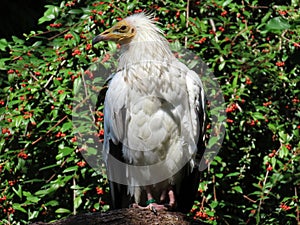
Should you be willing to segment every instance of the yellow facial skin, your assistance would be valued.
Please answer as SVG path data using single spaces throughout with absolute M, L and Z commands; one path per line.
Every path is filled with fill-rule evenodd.
M 129 43 L 131 39 L 135 36 L 136 32 L 135 28 L 129 24 L 124 20 L 122 20 L 112 27 L 106 30 L 100 34 L 95 37 L 92 42 L 93 45 L 101 41 L 108 41 L 106 40 L 114 41 L 118 43 L 123 44 Z

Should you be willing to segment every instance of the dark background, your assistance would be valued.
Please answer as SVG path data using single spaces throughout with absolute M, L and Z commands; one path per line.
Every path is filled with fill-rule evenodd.
M 43 14 L 45 10 L 44 6 L 51 3 L 47 0 L 1 0 L 0 7 L 0 23 L 1 21 L 0 30 L 0 38 L 5 38 L 10 41 L 12 35 L 22 37 L 23 33 L 28 33 L 32 30 L 38 29 L 38 20 Z
M 6 38 L 7 40 L 11 40 L 11 36 L 13 35 L 18 37 L 22 37 L 24 33 L 28 33 L 33 30 L 39 29 L 38 20 L 43 14 L 46 9 L 44 6 L 48 4 L 53 5 L 57 5 L 62 1 L 56 0 L 1 0 L 0 3 L 0 38 Z M 267 6 L 273 2 L 273 0 L 260 0 L 258 4 Z M 287 0 L 277 0 L 275 3 L 285 5 L 290 4 L 291 0 L 285 1 Z

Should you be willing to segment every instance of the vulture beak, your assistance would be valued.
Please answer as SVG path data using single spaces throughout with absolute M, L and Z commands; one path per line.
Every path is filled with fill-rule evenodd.
M 92 45 L 94 45 L 99 42 L 101 41 L 105 41 L 110 40 L 114 41 L 118 38 L 117 35 L 115 35 L 113 31 L 113 27 L 111 28 L 106 30 L 100 34 L 95 37 L 92 41 Z
M 136 32 L 134 27 L 133 27 L 124 20 L 122 20 L 112 27 L 106 30 L 100 34 L 95 37 L 92 41 L 92 45 L 94 45 L 99 42 L 102 41 L 115 41 L 115 42 L 123 44 L 124 43 L 128 43 L 135 34 Z
M 93 38 L 92 43 L 93 46 L 97 43 L 101 41 L 103 41 L 107 39 L 103 36 L 102 35 L 102 34 L 98 35 L 97 36 Z

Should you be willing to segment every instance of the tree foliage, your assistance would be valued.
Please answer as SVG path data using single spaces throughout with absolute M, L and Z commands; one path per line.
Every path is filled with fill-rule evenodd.
M 80 152 L 84 148 L 79 144 L 80 132 L 74 132 L 72 123 L 73 95 L 77 85 L 86 77 L 93 80 L 87 70 L 98 59 L 108 68 L 113 67 L 109 52 L 114 51 L 117 46 L 112 44 L 100 44 L 96 50 L 91 45 L 91 41 L 94 36 L 127 15 L 145 10 L 153 12 L 170 43 L 179 43 L 194 52 L 205 61 L 214 72 L 221 86 L 226 102 L 227 123 L 226 128 L 226 136 L 220 152 L 204 173 L 199 186 L 199 195 L 190 214 L 197 219 L 213 224 L 299 224 L 299 187 L 300 155 L 299 133 L 300 127 L 299 114 L 300 31 L 299 0 L 293 0 L 287 4 L 280 1 L 222 1 L 218 0 L 200 1 L 116 1 L 74 0 L 58 2 L 46 6 L 44 15 L 38 21 L 45 29 L 32 31 L 23 38 L 12 37 L 12 41 L 0 39 L 0 108 L 0 126 L 2 134 L 0 140 L 0 217 L 3 224 L 25 224 L 36 221 L 49 221 L 58 219 L 68 215 L 90 211 L 104 211 L 108 209 L 108 188 L 106 176 L 97 174 L 85 162 Z M 101 132 L 94 135 L 102 136 Z

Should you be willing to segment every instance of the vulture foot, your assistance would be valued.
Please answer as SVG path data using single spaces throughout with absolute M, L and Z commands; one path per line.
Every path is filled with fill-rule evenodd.
M 146 202 L 147 206 L 140 206 L 140 205 L 136 203 L 132 204 L 133 209 L 134 208 L 138 208 L 146 210 L 150 209 L 154 214 L 157 214 L 157 211 L 163 210 L 167 211 L 171 211 L 175 209 L 176 208 L 175 197 L 173 190 L 169 190 L 168 194 L 169 198 L 169 203 L 161 204 L 157 204 L 155 200 L 150 193 L 149 191 L 148 194 L 148 201 Z M 160 203 L 161 203 L 165 202 L 166 198 L 166 192 L 163 192 L 160 199 Z
M 135 208 L 139 208 L 145 210 L 149 210 L 149 209 L 156 215 L 157 215 L 157 211 L 166 210 L 168 210 L 168 206 L 167 208 L 166 205 L 163 205 L 155 203 L 151 203 L 148 205 L 144 207 L 145 206 L 141 206 L 136 203 L 132 204 L 132 207 Z

